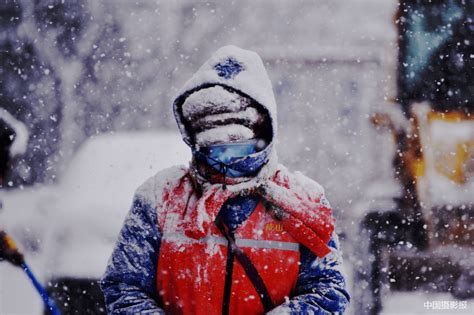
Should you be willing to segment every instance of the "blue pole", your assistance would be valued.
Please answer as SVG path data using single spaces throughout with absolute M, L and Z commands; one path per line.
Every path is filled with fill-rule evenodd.
M 61 315 L 61 313 L 59 309 L 55 303 L 53 299 L 51 299 L 46 291 L 39 281 L 37 279 L 33 273 L 28 265 L 24 262 L 20 265 L 25 272 L 29 278 L 40 295 L 43 301 L 52 315 Z

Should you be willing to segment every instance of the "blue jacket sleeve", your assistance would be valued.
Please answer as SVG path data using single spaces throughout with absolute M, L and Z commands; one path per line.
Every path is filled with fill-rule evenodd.
M 158 306 L 158 296 L 156 288 L 156 272 L 161 236 L 157 223 L 157 215 L 154 208 L 139 198 L 135 197 L 133 205 L 128 214 L 101 282 L 101 287 L 104 294 L 107 311 L 110 314 L 164 314 L 163 310 Z
M 301 253 L 301 262 L 299 275 L 295 291 L 295 295 L 293 298 L 271 311 L 270 314 L 322 314 L 326 315 L 335 314 L 343 314 L 347 305 L 350 301 L 350 297 L 346 289 L 345 279 L 340 270 L 342 262 L 342 258 L 337 235 L 334 233 L 328 244 L 332 251 L 322 259 L 318 258 L 306 248 L 302 246 Z

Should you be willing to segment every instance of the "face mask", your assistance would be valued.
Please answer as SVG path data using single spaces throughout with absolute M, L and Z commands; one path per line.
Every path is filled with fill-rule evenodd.
M 230 177 L 239 177 L 252 175 L 259 170 L 261 166 L 267 162 L 267 149 L 257 152 L 261 144 L 256 140 L 250 140 L 241 142 L 217 144 L 202 148 L 194 153 L 198 160 L 203 161 L 220 173 Z

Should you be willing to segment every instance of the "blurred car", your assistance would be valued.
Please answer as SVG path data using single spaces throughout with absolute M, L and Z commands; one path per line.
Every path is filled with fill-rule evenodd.
M 34 260 L 33 264 L 42 278 L 48 280 L 48 289 L 62 309 L 63 313 L 92 314 L 104 312 L 102 297 L 97 281 L 103 273 L 124 219 L 131 205 L 134 191 L 142 182 L 160 170 L 176 164 L 188 163 L 191 153 L 177 133 L 136 132 L 100 135 L 87 140 L 80 148 L 59 180 L 57 185 L 31 187 L 0 192 L 0 198 L 3 203 L 3 209 L 0 213 L 0 225 L 14 236 L 25 252 L 26 257 Z M 5 275 L 0 268 L 0 277 L 5 279 Z M 10 281 L 29 281 L 17 278 Z

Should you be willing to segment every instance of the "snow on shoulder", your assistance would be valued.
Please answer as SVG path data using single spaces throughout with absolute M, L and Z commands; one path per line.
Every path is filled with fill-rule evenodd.
M 295 171 L 297 172 L 294 172 L 294 177 L 296 184 L 306 190 L 318 195 L 324 194 L 324 188 L 319 183 L 303 174 L 303 173 L 299 171 Z
M 135 194 L 135 198 L 139 198 L 147 202 L 152 205 L 156 205 L 163 200 L 163 194 L 166 187 L 176 187 L 180 180 L 184 176 L 189 172 L 188 168 L 183 165 L 176 165 L 171 167 L 164 169 L 160 171 L 153 176 L 149 178 L 136 190 Z
M 278 170 L 278 181 L 286 182 L 290 189 L 298 193 L 304 193 L 315 198 L 322 196 L 325 192 L 323 187 L 319 183 L 303 174 L 303 173 L 299 171 L 291 172 L 284 166 L 280 164 Z

